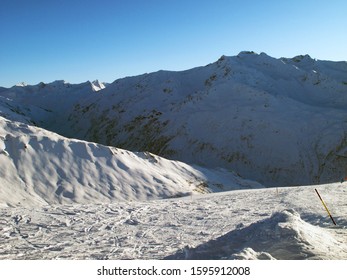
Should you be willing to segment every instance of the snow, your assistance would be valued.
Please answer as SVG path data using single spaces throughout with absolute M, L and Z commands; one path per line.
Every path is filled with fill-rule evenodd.
M 146 200 L 175 197 L 235 189 L 264 187 L 258 183 L 243 179 L 232 172 L 221 169 L 211 170 L 196 166 L 190 166 L 181 162 L 168 160 L 147 152 L 133 152 L 79 140 L 66 138 L 40 128 L 0 118 L 0 182 L 2 187 L 0 191 L 0 205 L 4 206 L 53 204 L 107 202 L 130 200 Z
M 278 192 L 274 189 L 245 190 L 176 199 L 141 202 L 119 202 L 111 204 L 74 204 L 41 206 L 32 208 L 28 207 L 1 208 L 0 237 L 1 259 L 347 259 L 346 220 L 347 209 L 345 200 L 347 185 L 334 183 L 328 185 L 282 188 Z M 332 224 L 313 188 L 317 187 L 337 222 L 337 227 Z
M 117 80 L 110 84 L 102 83 L 97 80 L 76 85 L 63 81 L 33 85 L 21 84 L 8 89 L 0 87 L 0 259 L 343 259 L 347 258 L 346 222 L 347 206 L 346 202 L 347 182 L 339 183 L 346 176 L 347 156 L 346 112 L 347 100 L 347 63 L 315 60 L 308 55 L 277 59 L 269 57 L 264 53 L 242 52 L 234 57 L 223 56 L 215 63 L 180 72 L 161 71 Z M 338 225 L 333 225 L 314 189 L 318 190 Z
M 101 82 L 98 80 L 93 80 L 95 81 L 91 82 L 91 85 L 94 91 L 99 91 L 106 88 L 105 84 Z
M 68 91 L 64 86 L 54 95 L 52 87 L 47 86 L 47 94 L 58 96 L 50 103 L 42 98 L 28 98 L 28 94 L 19 95 L 12 89 L 1 94 L 10 98 L 10 92 L 15 92 L 18 97 L 11 97 L 14 103 L 24 96 L 27 105 L 48 109 L 52 112 L 35 113 L 35 109 L 20 111 L 33 122 L 62 135 L 134 151 L 148 151 L 166 158 L 211 168 L 222 168 L 235 171 L 242 176 L 269 186 L 281 186 L 326 183 L 335 182 L 345 174 L 346 159 L 334 155 L 339 154 L 346 147 L 347 89 L 347 63 L 315 60 L 306 55 L 290 59 L 275 59 L 263 53 L 259 54 L 243 52 L 233 57 L 222 56 L 217 62 L 205 66 L 178 72 L 162 71 L 117 80 L 95 93 L 91 84 L 70 86 Z

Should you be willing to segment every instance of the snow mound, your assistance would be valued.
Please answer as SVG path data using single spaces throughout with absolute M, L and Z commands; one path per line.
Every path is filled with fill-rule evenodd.
M 283 211 L 274 213 L 271 217 L 254 223 L 246 227 L 242 224 L 238 225 L 236 229 L 216 239 L 209 241 L 194 248 L 185 247 L 184 249 L 169 257 L 169 259 L 271 259 L 319 259 L 326 258 L 333 259 L 337 258 L 334 252 L 333 248 L 338 248 L 343 251 L 347 252 L 347 247 L 340 241 L 327 229 L 321 228 L 310 224 L 301 219 L 300 215 L 294 209 L 289 209 Z

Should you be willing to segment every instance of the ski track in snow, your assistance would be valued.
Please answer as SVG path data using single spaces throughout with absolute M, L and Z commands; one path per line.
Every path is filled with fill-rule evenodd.
M 332 224 L 316 194 L 313 186 L 272 189 L 233 191 L 225 193 L 204 195 L 195 197 L 144 202 L 124 202 L 111 204 L 87 205 L 74 204 L 43 206 L 36 208 L 12 207 L 0 209 L 0 259 L 273 259 L 347 259 L 346 233 L 347 221 L 347 206 L 346 202 L 347 184 L 335 184 L 315 186 L 320 191 L 337 223 L 337 227 Z

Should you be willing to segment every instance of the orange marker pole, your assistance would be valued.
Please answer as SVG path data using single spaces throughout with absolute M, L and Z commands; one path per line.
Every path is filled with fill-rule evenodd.
M 336 223 L 329 211 L 326 205 L 320 195 L 317 189 L 315 189 L 316 192 L 323 205 L 332 221 L 334 224 L 335 226 L 336 224 Z

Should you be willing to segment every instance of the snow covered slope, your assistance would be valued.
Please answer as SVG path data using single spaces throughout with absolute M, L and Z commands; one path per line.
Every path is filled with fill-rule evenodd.
M 263 53 L 243 52 L 233 57 L 223 56 L 215 63 L 181 72 L 163 71 L 117 80 L 106 86 L 98 82 L 73 85 L 61 81 L 33 86 L 19 86 L 0 91 L 0 114 L 7 118 L 34 124 L 66 136 L 134 151 L 147 151 L 171 159 L 212 168 L 223 168 L 234 171 L 242 176 L 270 186 L 279 186 L 334 182 L 338 181 L 347 174 L 347 62 L 322 61 L 313 59 L 307 55 L 288 58 L 275 59 Z
M 105 88 L 105 85 L 97 80 L 92 82 L 87 82 L 80 84 L 71 84 L 65 81 L 58 80 L 48 84 L 42 83 L 42 82 L 36 85 L 29 85 L 21 84 L 5 90 L 0 90 L 0 115 L 8 119 L 24 122 L 37 125 L 41 127 L 59 127 L 59 125 L 64 125 L 66 116 L 72 109 L 74 103 L 82 99 L 86 99 L 93 93 Z
M 48 131 L 22 123 L 6 120 L 0 116 L 0 206 L 31 205 L 75 203 L 97 203 L 127 200 L 147 200 L 174 197 L 243 188 L 263 187 L 259 184 L 241 179 L 236 174 L 223 170 L 208 170 L 203 168 L 195 167 L 179 162 L 167 160 L 146 152 L 135 153 L 124 150 L 88 142 L 65 138 Z
M 0 209 L 0 259 L 274 259 L 330 259 L 347 260 L 346 211 L 347 183 L 325 185 L 288 188 L 270 189 L 247 190 L 216 194 L 209 194 L 202 196 L 146 202 L 119 202 L 115 204 L 81 205 L 76 204 L 47 206 L 31 208 L 21 207 Z M 337 227 L 332 224 L 313 188 L 317 188 L 328 206 L 337 223 Z
M 162 71 L 118 80 L 96 95 L 75 105 L 66 126 L 61 130 L 55 130 L 62 134 L 131 150 L 146 150 L 168 158 L 211 167 L 221 167 L 236 171 L 244 177 L 259 181 L 265 184 L 278 186 L 338 181 L 346 172 L 346 154 L 342 152 L 347 144 L 347 62 L 317 61 L 307 56 L 299 56 L 292 59 L 275 59 L 263 53 L 259 55 L 251 52 L 243 52 L 234 57 L 222 56 L 216 63 L 180 72 Z
M 234 57 L 221 57 L 216 63 L 181 72 L 162 71 L 118 80 L 106 86 L 97 81 L 74 85 L 61 81 L 33 86 L 19 85 L 9 89 L 0 88 L 0 259 L 347 259 L 346 232 L 346 183 L 271 189 L 253 181 L 242 179 L 233 170 L 250 179 L 277 186 L 318 182 L 335 182 L 347 175 L 347 62 L 316 61 L 308 56 L 275 59 L 263 54 L 244 52 Z M 337 223 L 334 227 L 315 193 L 314 188 L 319 189 Z

